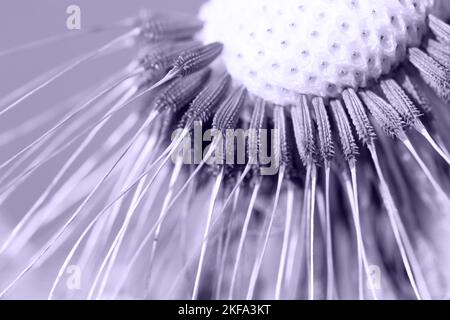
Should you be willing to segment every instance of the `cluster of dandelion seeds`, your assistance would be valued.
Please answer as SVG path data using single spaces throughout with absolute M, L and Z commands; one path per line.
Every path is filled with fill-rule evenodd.
M 150 11 L 95 30 L 119 29 L 123 34 L 98 48 L 35 78 L 0 100 L 0 118 L 19 112 L 23 102 L 81 65 L 127 48 L 135 54 L 130 63 L 100 84 L 39 116 L 24 117 L 21 126 L 0 133 L 4 146 L 30 134 L 34 138 L 0 164 L 0 206 L 21 195 L 21 186 L 45 173 L 48 182 L 33 194 L 31 204 L 22 212 L 14 212 L 14 221 L 0 237 L 0 297 L 20 297 L 20 287 L 31 285 L 33 274 L 46 274 L 38 296 L 53 299 L 77 298 L 90 299 L 350 299 L 433 299 L 450 297 L 450 253 L 445 243 L 450 239 L 449 101 L 450 93 L 450 4 L 444 0 L 245 0 L 207 0 L 198 17 Z M 83 276 L 79 289 L 67 288 L 67 271 L 75 265 Z M 44 39 L 27 46 L 0 52 L 0 57 L 50 42 Z M 242 139 L 232 133 L 238 130 L 247 132 Z M 219 153 L 232 161 L 219 162 Z M 64 159 L 59 165 L 50 165 L 57 159 Z M 267 170 L 274 163 L 276 171 Z

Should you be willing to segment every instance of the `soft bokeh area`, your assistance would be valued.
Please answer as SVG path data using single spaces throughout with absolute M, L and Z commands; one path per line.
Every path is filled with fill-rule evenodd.
M 81 10 L 81 31 L 97 25 L 107 25 L 137 14 L 144 9 L 148 10 L 177 12 L 194 15 L 203 0 L 84 0 L 1 0 L 0 5 L 0 51 L 54 35 L 66 33 L 70 35 L 79 31 L 67 29 L 66 24 L 67 15 L 66 10 L 69 5 L 78 5 Z M 77 57 L 99 47 L 125 31 L 121 30 L 112 30 L 104 32 L 77 36 L 47 45 L 0 58 L 0 100 L 13 91 L 36 77 Z M 18 127 L 23 121 L 23 116 L 37 115 L 42 114 L 52 106 L 62 105 L 70 97 L 85 89 L 97 87 L 107 77 L 129 63 L 135 52 L 127 50 L 82 65 L 19 105 L 13 114 L 7 114 L 0 119 L 2 133 L 11 128 Z M 17 223 L 35 198 L 39 189 L 48 182 L 49 177 L 44 174 L 34 179 L 22 188 L 20 197 L 14 197 L 2 205 L 0 224 L 0 244 L 4 241 L 5 237 Z M 7 298 L 45 298 L 46 294 L 41 285 L 50 282 L 44 267 L 42 271 L 30 276 Z M 28 254 L 22 253 L 9 257 L 11 264 L 7 266 L 0 266 L 0 273 L 6 277 L 17 271 L 23 256 L 31 256 L 33 248 L 28 246 Z M 2 149 L 0 160 L 4 161 L 31 141 L 31 137 L 27 137 L 12 145 L 1 140 Z M 52 164 L 47 168 L 50 173 Z

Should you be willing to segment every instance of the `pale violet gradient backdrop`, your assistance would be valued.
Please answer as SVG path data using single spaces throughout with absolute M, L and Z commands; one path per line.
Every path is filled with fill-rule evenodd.
M 81 10 L 81 29 L 99 25 L 109 24 L 131 16 L 139 14 L 140 10 L 146 9 L 185 13 L 195 15 L 203 0 L 42 0 L 0 0 L 0 51 L 33 41 L 57 34 L 79 32 L 75 30 L 67 30 L 66 23 L 68 15 L 66 11 L 67 7 L 73 4 L 78 5 Z M 119 35 L 123 34 L 127 30 L 113 30 L 111 31 L 74 37 L 45 46 L 4 57 L 0 57 L 0 100 L 8 93 L 24 84 L 39 75 L 105 44 Z M 27 99 L 12 111 L 0 118 L 0 128 L 3 132 L 9 128 L 17 126 L 26 119 L 38 114 L 50 106 L 56 105 L 84 89 L 96 87 L 115 72 L 127 65 L 133 57 L 135 52 L 131 49 L 124 52 L 117 53 L 79 66 L 36 94 Z M 20 140 L 13 146 L 3 146 L 0 155 L 0 161 L 4 161 L 18 151 Z M 26 198 L 38 189 L 31 186 L 22 196 Z M 23 201 L 19 201 L 14 208 L 7 208 L 13 211 L 23 212 L 21 205 Z
M 66 30 L 66 8 L 73 3 L 81 7 L 82 28 L 98 24 L 108 23 L 137 13 L 141 8 L 146 8 L 195 14 L 199 6 L 204 0 L 76 0 L 0 0 L 0 50 L 6 49 L 24 43 L 61 32 L 77 32 Z M 100 39 L 108 39 L 108 36 L 92 36 L 91 40 L 87 37 L 69 41 L 65 41 L 52 46 L 0 59 L 0 94 L 3 94 L 21 84 L 26 79 L 52 66 L 57 62 L 61 62 L 65 59 L 101 43 Z

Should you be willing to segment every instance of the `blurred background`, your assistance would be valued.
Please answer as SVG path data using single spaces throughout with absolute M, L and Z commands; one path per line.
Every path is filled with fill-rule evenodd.
M 83 31 L 91 27 L 109 25 L 126 18 L 138 15 L 141 10 L 167 11 L 195 15 L 203 0 L 122 0 L 118 1 L 100 0 L 1 0 L 0 5 L 0 52 L 12 48 L 54 35 L 68 34 L 70 37 L 57 42 L 5 56 L 0 55 L 0 109 L 9 104 L 2 99 L 16 89 L 53 68 L 59 67 L 78 57 L 102 46 L 129 29 L 112 29 L 96 33 L 82 34 Z M 20 125 L 26 119 L 38 116 L 51 106 L 61 105 L 68 102 L 68 98 L 87 89 L 95 89 L 115 72 L 126 66 L 136 55 L 135 47 L 110 54 L 81 65 L 22 102 L 11 112 L 4 114 L 0 119 L 0 133 Z M 0 134 L 0 161 L 4 161 L 31 141 L 15 139 L 13 143 L 4 143 Z M 67 30 L 66 21 L 69 15 L 65 11 L 69 5 L 78 5 L 81 11 L 81 30 Z M 23 212 L 24 200 L 33 194 L 36 186 L 30 185 L 22 194 L 23 198 L 5 205 L 10 210 Z M 71 36 L 78 32 L 80 36 Z
M 0 57 L 0 110 L 8 105 L 3 98 L 16 89 L 42 74 L 62 65 L 107 43 L 116 37 L 126 32 L 127 29 L 85 34 L 73 37 L 72 33 L 81 33 L 78 30 L 67 30 L 66 21 L 69 15 L 66 10 L 69 5 L 78 5 L 81 10 L 81 31 L 96 26 L 108 25 L 128 17 L 137 16 L 142 9 L 182 13 L 195 15 L 203 0 L 32 0 L 1 0 L 0 5 L 0 52 L 24 44 L 54 35 L 67 33 L 70 37 L 48 45 Z M 14 112 L 9 112 L 0 118 L 0 163 L 4 161 L 29 144 L 37 135 L 27 136 L 7 142 L 3 140 L 2 133 L 17 127 L 27 119 L 32 119 L 52 106 L 60 106 L 68 102 L 68 98 L 87 89 L 96 88 L 115 72 L 126 66 L 136 54 L 135 50 L 131 49 L 109 55 L 81 65 L 42 90 L 33 95 L 14 108 Z M 14 227 L 51 178 L 54 167 L 61 166 L 61 160 L 55 159 L 30 181 L 21 187 L 19 194 L 2 203 L 0 211 L 0 244 Z M 49 279 L 44 271 L 20 283 L 17 290 L 10 298 L 44 298 L 40 288 L 41 284 L 49 284 Z M 12 263 L 6 270 L 0 268 L 0 272 L 5 279 L 16 272 L 23 257 L 30 257 L 29 252 L 20 252 L 22 254 L 8 257 Z

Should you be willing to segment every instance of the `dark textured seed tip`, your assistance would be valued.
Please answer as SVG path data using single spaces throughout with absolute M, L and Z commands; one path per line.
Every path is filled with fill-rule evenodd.
M 429 15 L 429 24 L 430 28 L 440 42 L 450 45 L 450 25 L 433 15 Z
M 450 68 L 450 44 L 445 44 L 441 42 L 432 39 L 428 39 L 428 40 L 425 45 L 425 48 L 428 54 L 434 59 L 447 68 Z
M 375 137 L 376 136 L 372 125 L 364 109 L 364 107 L 361 101 L 356 93 L 353 89 L 345 89 L 342 95 L 345 103 L 345 106 L 352 120 L 352 122 L 356 129 L 359 138 L 364 144 L 368 145 L 372 144 Z
M 247 151 L 249 162 L 255 163 L 257 159 L 257 155 L 260 148 L 260 134 L 264 124 L 265 116 L 266 102 L 262 99 L 257 99 L 252 114 L 249 126 L 249 135 L 247 141 Z
M 163 41 L 180 40 L 192 38 L 197 32 L 201 30 L 203 26 L 202 22 L 194 18 L 188 19 L 181 19 L 169 17 L 163 17 L 159 16 L 157 17 L 153 17 L 143 23 L 141 27 L 140 38 L 145 42 L 156 42 Z
M 191 124 L 197 121 L 203 123 L 210 119 L 214 110 L 216 110 L 218 106 L 225 96 L 228 91 L 231 81 L 231 76 L 228 74 L 224 74 L 223 76 L 216 80 L 202 90 L 193 101 L 187 111 L 182 117 L 178 126 L 184 128 L 185 126 L 190 127 Z
M 413 66 L 417 68 L 425 82 L 443 99 L 448 103 L 450 96 L 450 70 L 441 64 L 423 51 L 417 48 L 410 48 L 408 52 L 409 60 Z
M 315 118 L 317 126 L 318 133 L 319 153 L 321 159 L 324 163 L 328 162 L 333 159 L 334 153 L 334 148 L 332 138 L 330 122 L 328 117 L 323 98 L 312 98 L 312 102 L 314 109 Z
M 274 142 L 274 146 L 275 158 L 280 160 L 280 164 L 284 166 L 289 172 L 293 166 L 293 161 L 290 147 L 287 138 L 286 120 L 285 111 L 285 107 L 281 106 L 274 106 L 274 127 L 276 131 L 278 139 Z
M 176 79 L 157 95 L 153 103 L 153 110 L 160 112 L 168 111 L 175 112 L 184 107 L 191 102 L 204 86 L 210 75 L 211 71 L 210 69 L 205 69 L 188 77 Z
M 185 51 L 180 54 L 176 61 L 174 65 L 174 69 L 178 75 L 184 76 L 192 73 L 202 69 L 206 67 L 216 59 L 221 53 L 223 49 L 223 44 L 216 42 L 213 43 L 199 46 Z
M 360 91 L 360 95 L 365 103 L 377 124 L 391 137 L 397 137 L 400 139 L 404 139 L 403 122 L 399 113 L 390 105 L 384 100 L 370 90 Z
M 265 110 L 266 104 L 265 100 L 261 99 L 258 98 L 253 109 L 252 115 L 250 120 L 249 129 L 258 130 L 262 129 L 263 123 L 264 125 L 265 114 Z
M 153 72 L 157 71 L 162 72 L 167 72 L 167 70 L 173 66 L 181 53 L 189 49 L 199 46 L 199 43 L 195 41 L 183 41 L 181 42 L 176 42 L 158 46 L 158 47 L 151 46 L 147 46 L 140 51 L 138 59 L 139 63 L 146 71 Z
M 352 132 L 351 126 L 346 113 L 342 104 L 340 100 L 334 100 L 330 102 L 331 108 L 338 132 L 343 153 L 344 157 L 347 161 L 355 161 L 358 154 L 358 148 L 356 144 L 355 139 Z
M 380 82 L 380 86 L 384 94 L 390 103 L 402 117 L 402 119 L 407 126 L 414 126 L 420 123 L 419 119 L 420 113 L 416 106 L 406 93 L 395 80 L 391 79 L 385 79 Z
M 421 110 L 422 112 L 426 113 L 428 117 L 432 117 L 433 113 L 432 114 L 432 109 L 429 102 L 426 97 L 426 95 L 423 91 L 420 85 L 412 78 L 407 74 L 405 70 L 400 70 L 401 78 L 400 82 L 402 87 L 409 95 L 414 101 Z
M 300 96 L 296 105 L 292 107 L 291 112 L 295 138 L 299 155 L 304 165 L 305 166 L 309 166 L 314 159 L 315 149 L 315 142 L 314 135 L 312 127 L 311 118 L 306 96 Z
M 217 130 L 224 131 L 228 129 L 234 129 L 237 122 L 239 113 L 245 101 L 247 95 L 247 91 L 244 87 L 239 89 L 236 89 L 230 97 L 222 103 L 218 110 L 213 119 L 212 128 Z

